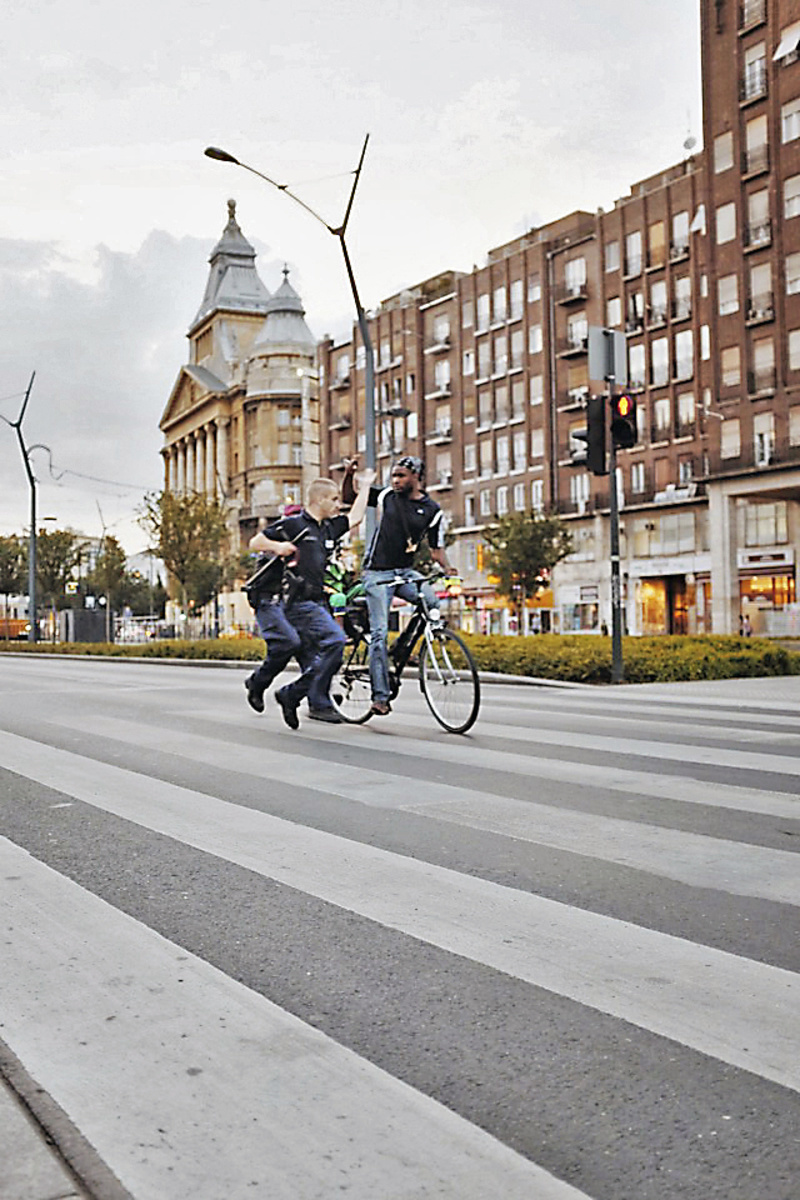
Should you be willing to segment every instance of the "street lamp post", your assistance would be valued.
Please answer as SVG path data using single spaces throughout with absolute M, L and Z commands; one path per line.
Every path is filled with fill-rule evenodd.
M 285 185 L 279 183 L 225 151 L 215 147 L 207 147 L 204 152 L 207 157 L 220 161 L 233 163 L 254 174 L 291 198 L 338 239 L 342 252 L 356 310 L 357 321 L 365 352 L 365 448 L 366 466 L 374 471 L 376 464 L 374 378 L 374 351 L 366 315 L 361 302 L 345 238 L 347 228 L 369 138 L 368 133 L 364 141 L 354 178 L 344 217 L 340 225 L 335 227 L 331 225 Z M 368 509 L 366 526 L 367 542 L 369 542 L 374 524 L 374 513 Z

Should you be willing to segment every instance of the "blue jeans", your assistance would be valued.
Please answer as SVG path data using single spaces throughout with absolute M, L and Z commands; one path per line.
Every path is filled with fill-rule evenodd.
M 285 615 L 298 634 L 301 644 L 301 658 L 302 674 L 283 688 L 280 693 L 292 704 L 296 705 L 307 695 L 309 707 L 320 710 L 330 710 L 332 706 L 329 693 L 332 678 L 341 665 L 346 636 L 331 614 L 325 603 L 308 600 L 299 600 L 285 607 Z
M 292 657 L 297 657 L 302 670 L 309 666 L 314 656 L 304 651 L 303 645 L 300 635 L 287 617 L 282 603 L 278 599 L 266 598 L 261 600 L 255 614 L 260 634 L 267 644 L 267 656 L 264 661 L 253 673 L 249 681 L 252 691 L 263 694 L 277 676 L 285 669 Z
M 387 703 L 390 697 L 388 651 L 388 615 L 392 597 L 396 594 L 402 598 L 413 602 L 417 599 L 418 589 L 414 581 L 422 580 L 420 573 L 410 568 L 402 568 L 395 570 L 364 570 L 363 581 L 367 602 L 371 634 L 369 662 L 373 701 Z M 430 607 L 436 607 L 438 602 L 431 587 L 423 582 L 420 589 Z M 400 576 L 405 582 L 390 587 L 388 581 Z

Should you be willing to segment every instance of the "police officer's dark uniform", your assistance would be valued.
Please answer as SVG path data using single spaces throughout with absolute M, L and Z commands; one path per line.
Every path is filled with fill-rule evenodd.
M 296 564 L 290 568 L 291 576 L 283 609 L 285 618 L 300 637 L 305 665 L 300 677 L 277 691 L 275 696 L 283 711 L 285 721 L 292 728 L 298 728 L 297 706 L 307 696 L 310 717 L 336 724 L 342 720 L 332 706 L 329 694 L 331 680 L 341 664 L 346 636 L 332 616 L 325 600 L 324 579 L 326 565 L 338 542 L 351 527 L 345 515 L 317 521 L 305 508 L 301 513 L 281 520 L 279 532 L 276 526 L 264 530 L 266 537 L 275 540 L 288 540 L 297 546 Z

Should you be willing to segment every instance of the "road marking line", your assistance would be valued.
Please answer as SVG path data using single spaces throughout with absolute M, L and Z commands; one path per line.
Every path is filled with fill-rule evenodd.
M 797 1020 L 800 980 L 791 972 L 563 904 L 302 826 L 155 779 L 11 735 L 1 735 L 2 761 L 10 769 L 107 811 L 434 945 L 632 1023 L 796 1090 L 800 1090 L 800 1027 Z

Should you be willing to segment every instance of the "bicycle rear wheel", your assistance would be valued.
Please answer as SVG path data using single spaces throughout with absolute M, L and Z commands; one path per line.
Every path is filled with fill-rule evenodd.
M 369 644 L 365 639 L 361 638 L 354 642 L 346 644 L 342 664 L 338 672 L 334 675 L 330 689 L 330 697 L 336 711 L 346 722 L 359 724 L 364 723 L 372 716 L 371 684 L 368 661 Z
M 420 685 L 431 712 L 442 727 L 451 733 L 464 733 L 470 729 L 477 718 L 480 704 L 480 687 L 477 671 L 468 648 L 457 634 L 446 628 L 431 631 L 430 641 L 427 637 L 423 643 L 420 661 Z

